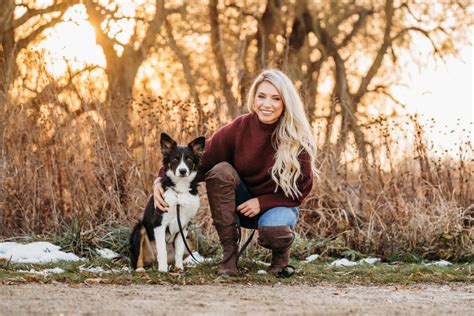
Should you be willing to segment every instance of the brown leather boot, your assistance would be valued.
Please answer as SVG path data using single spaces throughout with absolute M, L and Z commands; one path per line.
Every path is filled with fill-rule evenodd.
M 237 265 L 238 243 L 238 234 L 236 226 L 232 225 L 233 226 L 215 226 L 218 233 L 219 237 L 223 250 L 223 257 L 218 269 L 218 274 L 223 275 L 232 276 L 236 276 L 238 273 Z
M 284 268 L 288 266 L 291 246 L 293 242 L 294 238 L 294 234 L 289 226 L 258 226 L 259 235 L 258 240 L 259 245 L 272 251 L 272 256 L 271 265 L 267 268 L 267 272 L 272 273 L 280 273 Z
M 210 206 L 213 223 L 216 228 L 223 250 L 223 259 L 218 269 L 218 273 L 222 275 L 235 276 L 238 274 L 237 264 L 238 242 L 237 218 L 235 213 L 236 209 L 235 194 L 235 190 L 240 182 L 240 177 L 236 171 L 229 163 L 223 162 L 214 166 L 211 170 L 206 173 L 206 183 L 208 199 Z

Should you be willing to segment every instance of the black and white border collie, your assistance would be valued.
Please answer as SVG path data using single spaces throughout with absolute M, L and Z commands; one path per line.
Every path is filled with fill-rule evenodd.
M 168 250 L 174 250 L 175 268 L 183 270 L 183 257 L 185 253 L 185 244 L 179 232 L 177 217 L 177 204 L 180 204 L 180 219 L 185 238 L 188 232 L 187 226 L 199 209 L 200 203 L 197 187 L 198 164 L 204 151 L 205 137 L 199 137 L 190 142 L 187 146 L 179 146 L 167 133 L 162 133 L 160 141 L 163 158 L 163 166 L 164 174 L 161 178 L 161 184 L 164 191 L 164 198 L 169 206 L 165 213 L 154 207 L 154 197 L 151 197 L 144 211 L 143 220 L 138 222 L 132 232 L 130 239 L 130 250 L 132 267 L 138 271 L 144 271 L 144 268 L 158 261 L 158 272 L 168 272 L 168 263 L 173 261 L 168 259 Z M 170 247 L 170 243 L 175 247 Z

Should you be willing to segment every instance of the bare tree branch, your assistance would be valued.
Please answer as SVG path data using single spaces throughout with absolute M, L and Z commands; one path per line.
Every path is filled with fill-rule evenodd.
M 345 37 L 338 46 L 338 49 L 346 46 L 358 32 L 362 27 L 366 21 L 367 17 L 373 14 L 375 12 L 371 10 L 361 9 L 360 9 L 358 13 L 357 13 L 359 17 L 353 24 L 351 32 L 345 36 Z
M 380 67 L 383 59 L 386 53 L 392 42 L 390 35 L 392 29 L 393 21 L 394 10 L 393 5 L 393 0 L 387 0 L 385 7 L 385 13 L 386 23 L 382 45 L 378 51 L 376 56 L 365 77 L 362 79 L 358 89 L 354 96 L 354 103 L 358 104 L 363 96 L 367 90 L 367 88 L 370 83 Z
M 113 47 L 115 43 L 104 31 L 101 26 L 102 23 L 105 19 L 105 15 L 102 15 L 100 11 L 101 8 L 98 6 L 91 0 L 85 0 L 84 4 L 86 7 L 87 12 L 89 16 L 89 21 L 93 26 L 95 30 L 97 44 L 101 46 L 108 62 L 111 62 L 117 55 Z
M 423 20 L 419 17 L 415 16 L 414 12 L 411 9 L 408 2 L 405 2 L 401 4 L 399 8 L 406 8 L 408 12 L 415 20 L 416 21 L 419 23 L 423 22 L 421 21 Z
M 60 2 L 56 1 L 54 4 L 48 7 L 40 9 L 32 9 L 28 8 L 28 9 L 22 16 L 17 19 L 13 21 L 12 26 L 13 28 L 17 28 L 25 23 L 33 17 L 44 14 L 55 12 L 61 12 L 63 13 L 71 6 L 80 2 L 79 0 L 67 0 Z
M 166 13 L 166 15 L 176 14 L 180 14 L 181 16 L 186 17 L 187 14 L 186 7 L 187 6 L 183 5 L 178 7 L 165 9 Z
M 195 78 L 192 73 L 192 68 L 190 64 L 189 57 L 184 53 L 182 48 L 178 46 L 178 45 L 174 37 L 172 29 L 169 21 L 165 18 L 165 26 L 167 35 L 166 40 L 170 47 L 178 58 L 182 66 L 189 89 L 194 102 L 198 106 L 200 102 L 198 94 L 196 88 L 196 82 Z
M 438 30 L 443 31 L 441 32 L 446 32 L 442 27 L 438 27 L 432 30 L 426 30 L 419 27 L 412 26 L 404 29 L 400 31 L 394 36 L 392 37 L 390 41 L 393 42 L 402 36 L 406 33 L 412 31 L 418 32 L 420 33 L 429 40 L 432 46 L 434 51 L 440 58 L 444 60 L 444 57 L 443 57 L 435 43 L 430 34 Z
M 347 10 L 347 11 L 340 15 L 339 19 L 336 20 L 334 24 L 336 27 L 340 25 L 345 21 L 355 15 L 359 15 L 359 16 L 365 11 L 370 12 L 370 14 L 373 14 L 379 12 L 377 11 L 372 9 L 368 9 L 364 7 L 356 6 L 351 10 Z
M 405 109 L 408 106 L 395 97 L 394 97 L 392 93 L 390 93 L 388 85 L 377 85 L 374 89 L 370 89 L 366 92 L 371 93 L 381 93 L 385 95 L 391 99 L 394 103 L 400 106 Z
M 161 33 L 161 27 L 164 22 L 166 18 L 167 12 L 164 4 L 164 0 L 156 0 L 156 11 L 154 17 L 150 23 L 149 27 L 141 44 L 139 48 L 136 52 L 135 50 L 135 55 L 140 53 L 143 57 L 147 55 L 150 49 L 154 45 L 156 38 L 157 34 Z
M 64 11 L 60 16 L 53 19 L 49 22 L 40 26 L 33 31 L 27 36 L 17 41 L 16 48 L 17 46 L 17 50 L 20 50 L 26 48 L 30 42 L 31 42 L 40 34 L 45 30 L 54 26 L 58 24 L 59 23 L 63 22 L 63 19 Z

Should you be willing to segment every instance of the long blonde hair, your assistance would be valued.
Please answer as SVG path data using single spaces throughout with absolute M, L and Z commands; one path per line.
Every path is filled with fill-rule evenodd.
M 255 95 L 259 85 L 264 81 L 271 83 L 279 93 L 284 105 L 284 110 L 274 131 L 272 139 L 273 145 L 276 149 L 275 162 L 271 170 L 271 176 L 277 185 L 275 191 L 275 193 L 280 186 L 286 196 L 292 198 L 298 198 L 303 194 L 298 190 L 297 182 L 301 174 L 301 168 L 298 158 L 302 152 L 306 152 L 310 159 L 312 172 L 316 177 L 318 174 L 316 167 L 316 147 L 309 123 L 305 113 L 303 104 L 294 84 L 284 73 L 276 69 L 267 69 L 258 75 L 251 87 L 247 99 L 247 105 L 249 112 L 255 113 L 254 104 Z

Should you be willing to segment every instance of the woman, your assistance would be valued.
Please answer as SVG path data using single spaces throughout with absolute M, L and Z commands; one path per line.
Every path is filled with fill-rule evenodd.
M 214 225 L 217 231 L 223 250 L 223 259 L 218 270 L 219 274 L 234 276 L 238 274 L 237 265 L 238 242 L 239 236 L 237 223 L 246 228 L 257 228 L 259 233 L 258 244 L 272 251 L 272 260 L 267 272 L 272 273 L 287 273 L 291 245 L 294 238 L 293 229 L 298 219 L 299 212 L 298 207 L 311 190 L 313 177 L 316 173 L 315 164 L 316 149 L 309 122 L 305 116 L 303 104 L 293 83 L 283 72 L 275 69 L 264 70 L 256 79 L 249 90 L 247 102 L 249 113 L 238 117 L 232 122 L 218 130 L 206 143 L 200 169 L 205 176 L 208 197 Z M 158 181 L 154 183 L 155 206 L 163 211 L 167 206 L 162 197 L 162 190 Z

